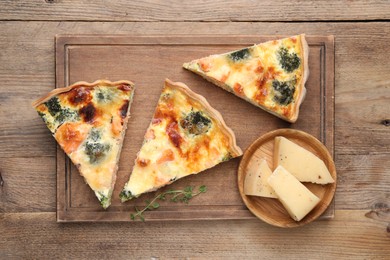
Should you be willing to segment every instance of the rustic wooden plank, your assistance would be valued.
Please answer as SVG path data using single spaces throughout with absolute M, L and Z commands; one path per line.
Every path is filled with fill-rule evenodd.
M 54 81 L 52 76 L 41 75 L 17 75 L 13 76 L 5 75 L 0 75 L 2 82 L 0 89 L 0 116 L 1 120 L 0 131 L 0 157 L 7 157 L 11 158 L 15 156 L 21 157 L 22 156 L 44 156 L 55 157 L 56 145 L 54 139 L 50 136 L 52 135 L 31 105 L 32 101 L 36 98 L 33 93 L 44 93 L 53 88 L 50 82 Z
M 358 82 L 358 80 L 353 80 L 356 87 L 348 85 L 337 93 L 336 102 L 336 110 L 341 112 L 336 114 L 336 140 L 343 149 L 339 150 L 339 154 L 355 154 L 364 155 L 376 153 L 390 155 L 390 127 L 384 121 L 390 118 L 390 107 L 389 103 L 390 97 L 390 81 L 381 76 L 373 76 L 373 83 L 365 82 Z M 384 64 L 382 65 L 388 69 L 386 73 L 390 73 L 390 68 Z M 368 135 L 361 135 L 365 132 Z M 356 86 L 361 84 L 361 88 Z
M 2 257 L 9 258 L 30 258 L 39 259 L 46 258 L 49 254 L 51 258 L 88 258 L 99 259 L 109 257 L 114 259 L 131 258 L 227 258 L 254 259 L 258 258 L 273 259 L 287 258 L 308 259 L 331 259 L 336 258 L 373 259 L 387 259 L 390 253 L 390 237 L 388 221 L 385 216 L 375 219 L 366 216 L 369 212 L 364 210 L 358 211 L 339 210 L 332 222 L 317 221 L 303 227 L 291 229 L 276 228 L 257 220 L 227 221 L 215 221 L 207 222 L 203 221 L 185 222 L 120 223 L 60 224 L 55 223 L 55 213 L 0 213 L 0 249 Z
M 341 209 L 360 209 L 375 208 L 377 205 L 384 204 L 390 205 L 390 178 L 389 173 L 390 165 L 389 154 L 363 154 L 343 155 L 336 155 L 336 159 L 335 163 L 338 171 L 338 181 L 336 195 L 336 208 Z
M 3 182 L 0 186 L 0 212 L 15 212 L 38 211 L 54 211 L 56 203 L 56 187 L 55 183 L 56 177 L 56 165 L 54 159 L 49 157 L 15 158 L 0 158 L 0 170 Z
M 351 1 L 322 0 L 313 2 L 305 1 L 268 0 L 259 2 L 247 0 L 237 1 L 180 1 L 176 0 L 164 1 L 153 0 L 147 1 L 128 1 L 124 0 L 114 1 L 92 1 L 84 0 L 80 1 L 62 0 L 31 1 L 25 0 L 21 1 L 3 0 L 0 14 L 1 20 L 53 20 L 96 21 L 314 21 L 347 20 L 381 20 L 390 18 L 390 5 L 388 1 L 359 0 Z

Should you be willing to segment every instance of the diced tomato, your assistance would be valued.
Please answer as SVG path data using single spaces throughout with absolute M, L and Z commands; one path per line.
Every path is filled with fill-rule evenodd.
M 289 116 L 290 112 L 290 109 L 288 107 L 284 107 L 286 108 L 283 108 L 283 112 L 282 112 L 284 116 L 287 116 L 285 117 Z
M 173 144 L 175 147 L 180 148 L 180 145 L 182 141 L 182 138 L 178 131 L 178 126 L 177 122 L 173 121 L 174 122 L 169 123 L 166 128 L 166 132 L 168 135 L 170 140 Z
M 244 94 L 242 85 L 238 83 L 235 83 L 233 88 L 235 92 L 236 93 L 240 95 L 243 95 Z
M 161 164 L 166 162 L 169 161 L 173 161 L 175 157 L 173 151 L 170 149 L 166 149 L 168 150 L 164 150 L 161 156 L 157 161 L 157 164 Z
M 263 96 L 267 96 L 268 94 L 268 92 L 266 88 L 261 89 L 260 91 Z
M 151 160 L 147 159 L 138 158 L 137 160 L 137 164 L 142 167 L 146 167 L 150 162 L 150 161 Z
M 153 118 L 152 121 L 153 126 L 154 125 L 158 124 L 162 122 L 162 119 L 160 118 Z
M 209 61 L 207 60 L 203 59 L 199 61 L 199 65 L 201 69 L 205 72 L 207 72 L 211 69 L 211 65 Z
M 297 41 L 298 40 L 294 37 L 289 38 L 291 39 L 293 43 L 296 43 Z
M 277 71 L 276 71 L 274 67 L 271 66 L 267 68 L 267 69 L 261 76 L 257 81 L 257 86 L 259 89 L 263 89 L 268 81 L 272 80 L 281 73 Z
M 266 95 L 263 95 L 267 93 L 267 91 L 264 87 L 263 89 L 258 90 L 255 95 L 254 98 L 258 104 L 264 104 L 264 101 L 266 97 Z
M 230 70 L 228 73 L 229 74 L 225 74 L 221 77 L 220 81 L 225 83 L 228 78 L 230 74 Z
M 113 134 L 113 136 L 118 136 L 122 130 L 123 126 L 122 127 L 123 121 L 118 117 L 113 117 L 111 125 L 111 130 Z
M 154 130 L 152 129 L 148 129 L 146 133 L 145 134 L 144 138 L 147 140 L 151 140 L 155 139 L 155 137 Z
M 264 67 L 261 65 L 260 65 L 256 67 L 255 72 L 256 73 L 260 74 L 264 72 Z

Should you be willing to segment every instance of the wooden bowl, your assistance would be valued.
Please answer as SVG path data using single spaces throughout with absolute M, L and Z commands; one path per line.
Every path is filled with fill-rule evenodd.
M 238 185 L 240 194 L 245 204 L 252 213 L 260 219 L 272 225 L 279 227 L 298 227 L 309 223 L 316 219 L 327 209 L 333 198 L 336 188 L 337 176 L 334 162 L 326 147 L 318 140 L 314 137 L 302 131 L 290 129 L 280 129 L 268 133 L 262 136 L 252 143 L 245 152 L 241 160 L 238 171 Z M 272 171 L 276 168 L 273 164 L 274 138 L 277 136 L 282 136 L 298 144 L 316 155 L 323 160 L 335 182 L 330 184 L 323 185 L 310 183 L 303 183 L 308 189 L 321 199 L 317 206 L 300 221 L 293 220 L 278 199 L 244 195 L 244 182 L 247 171 L 250 167 L 255 167 L 260 158 L 265 158 Z

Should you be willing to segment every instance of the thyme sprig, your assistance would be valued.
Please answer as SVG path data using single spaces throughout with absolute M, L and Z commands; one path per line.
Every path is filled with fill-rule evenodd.
M 151 200 L 147 200 L 145 201 L 147 205 L 142 209 L 135 208 L 136 212 L 131 214 L 130 217 L 133 220 L 140 219 L 141 221 L 145 221 L 144 213 L 145 211 L 158 209 L 160 207 L 160 203 L 157 201 L 166 201 L 168 196 L 171 196 L 169 200 L 173 202 L 177 202 L 188 203 L 190 199 L 198 195 L 207 191 L 207 187 L 205 185 L 201 185 L 196 192 L 193 186 L 187 186 L 181 190 L 176 190 L 170 189 L 166 191 L 159 194 Z

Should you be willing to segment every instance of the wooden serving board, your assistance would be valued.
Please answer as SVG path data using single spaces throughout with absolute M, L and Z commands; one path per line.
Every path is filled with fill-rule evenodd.
M 106 210 L 102 209 L 94 195 L 76 169 L 60 148 L 57 149 L 57 222 L 105 221 L 130 221 L 130 213 L 134 212 L 134 206 L 141 207 L 145 205 L 145 200 L 154 197 L 159 191 L 143 195 L 137 199 L 122 204 L 119 199 L 119 193 L 127 180 L 132 169 L 136 155 L 141 146 L 144 134 L 150 122 L 165 79 L 184 82 L 195 92 L 204 96 L 214 108 L 221 112 L 227 124 L 235 132 L 238 145 L 244 150 L 257 138 L 269 131 L 281 128 L 292 128 L 304 131 L 318 138 L 329 150 L 332 156 L 334 152 L 334 41 L 333 36 L 306 36 L 310 49 L 309 62 L 310 76 L 306 84 L 307 95 L 302 105 L 298 122 L 291 124 L 283 121 L 244 101 L 182 68 L 182 63 L 204 56 L 238 49 L 268 40 L 282 38 L 278 36 L 258 36 L 252 35 L 216 36 L 205 35 L 199 36 L 187 35 L 165 36 L 97 35 L 57 35 L 56 40 L 56 88 L 63 87 L 78 81 L 92 82 L 98 79 L 107 79 L 113 81 L 125 79 L 133 81 L 136 85 L 136 91 L 121 156 L 117 181 L 113 195 L 112 205 Z M 209 191 L 192 199 L 189 204 L 166 202 L 162 203 L 159 210 L 145 212 L 146 221 L 158 220 L 247 219 L 255 218 L 245 206 L 239 194 L 237 183 L 237 170 L 240 158 L 236 158 L 197 175 L 193 175 L 182 179 L 165 188 L 181 189 L 189 185 L 198 187 L 205 184 Z M 331 218 L 334 214 L 334 201 L 321 218 Z

